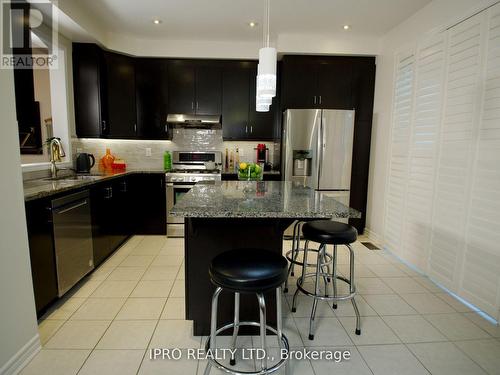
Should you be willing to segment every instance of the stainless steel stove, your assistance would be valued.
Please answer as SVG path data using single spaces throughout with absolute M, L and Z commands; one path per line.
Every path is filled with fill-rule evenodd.
M 172 170 L 166 173 L 167 211 L 167 236 L 172 237 L 184 237 L 184 219 L 171 216 L 170 212 L 172 208 L 181 197 L 185 194 L 197 183 L 201 181 L 208 182 L 221 180 L 222 157 L 222 153 L 218 151 L 206 151 L 202 152 L 186 151 L 174 151 L 172 157 Z

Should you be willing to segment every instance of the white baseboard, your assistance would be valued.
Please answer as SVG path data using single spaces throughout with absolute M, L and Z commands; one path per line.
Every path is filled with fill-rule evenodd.
M 382 236 L 376 233 L 369 229 L 370 228 L 365 227 L 364 230 L 364 234 L 375 244 L 382 248 L 383 244 L 383 240 Z
M 38 333 L 33 338 L 28 341 L 23 347 L 0 368 L 0 375 L 14 375 L 18 374 L 37 353 L 41 350 L 41 345 Z

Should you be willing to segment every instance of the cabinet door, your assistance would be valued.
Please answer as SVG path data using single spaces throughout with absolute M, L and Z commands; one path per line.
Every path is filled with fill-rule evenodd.
M 93 186 L 90 192 L 91 196 L 92 235 L 94 258 L 94 264 L 96 268 L 101 263 L 113 252 L 111 239 L 112 209 L 112 204 L 113 190 L 111 184 L 105 183 Z
M 133 175 L 131 180 L 132 198 L 135 203 L 134 208 L 135 228 L 134 232 L 137 234 L 152 234 L 161 235 L 166 234 L 166 203 L 165 174 L 139 174 Z
M 357 121 L 372 121 L 373 113 L 375 78 L 375 74 L 376 66 L 374 57 L 368 57 L 366 58 L 357 58 L 353 59 L 352 70 L 353 68 L 352 89 L 352 96 L 353 106 L 356 112 L 355 116 Z
M 130 221 L 132 218 L 129 207 L 130 201 L 130 195 L 128 179 L 127 177 L 124 177 L 113 180 L 111 185 L 112 189 L 111 208 L 108 216 L 110 221 L 109 223 L 110 251 L 112 252 L 118 248 L 126 239 L 131 233 L 131 223 Z
M 221 115 L 222 97 L 222 72 L 221 68 L 213 66 L 199 66 L 196 71 L 196 113 L 202 115 Z
M 195 70 L 193 66 L 187 62 L 174 60 L 170 62 L 168 70 L 168 78 L 169 96 L 168 100 L 169 104 L 169 113 L 178 114 L 195 114 Z
M 256 80 L 257 70 L 255 66 L 251 71 L 250 76 L 249 115 L 248 130 L 245 135 L 245 138 L 251 140 L 270 140 L 274 138 L 275 134 L 275 115 L 278 110 L 279 112 L 277 96 L 273 98 L 272 104 L 268 112 L 256 112 Z
M 168 63 L 163 59 L 154 59 L 142 58 L 136 60 L 136 96 L 137 118 L 137 136 L 144 139 L 170 139 L 167 125 L 166 124 L 166 118 L 168 111 Z
M 73 75 L 74 95 L 75 117 L 76 133 L 78 137 L 99 137 L 107 134 L 107 125 L 101 115 L 102 105 L 102 96 L 101 71 L 103 64 L 103 59 L 102 50 L 94 44 L 74 43 L 72 52 L 73 54 Z
M 58 294 L 56 270 L 55 251 L 54 251 L 52 218 L 50 210 L 50 202 L 44 199 L 31 201 L 26 203 L 26 214 L 28 235 L 31 266 L 32 278 L 37 316 L 40 317 L 51 302 L 57 299 Z
M 109 136 L 112 138 L 133 138 L 136 134 L 136 114 L 135 91 L 135 72 L 134 59 L 124 55 L 108 52 L 105 53 L 106 67 L 106 79 L 107 117 L 109 128 Z
M 284 60 L 282 74 L 283 74 L 282 109 L 293 109 L 316 108 L 318 100 L 317 95 L 317 83 L 316 66 L 313 62 L 302 60 L 296 61 Z
M 238 64 L 238 66 L 229 67 L 224 69 L 222 79 L 222 93 L 223 97 L 222 104 L 222 119 L 223 139 L 232 140 L 242 139 L 246 134 L 244 129 L 248 129 L 248 121 L 250 101 L 250 66 L 243 64 Z
M 343 58 L 339 57 L 318 65 L 317 90 L 317 103 L 319 108 L 334 109 L 353 109 L 352 98 L 352 61 L 348 58 Z

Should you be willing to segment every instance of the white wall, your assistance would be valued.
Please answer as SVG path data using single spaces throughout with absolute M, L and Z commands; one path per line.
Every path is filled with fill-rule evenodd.
M 377 57 L 377 67 L 375 91 L 374 117 L 371 148 L 369 186 L 367 214 L 367 228 L 376 240 L 383 242 L 385 191 L 387 175 L 389 144 L 394 76 L 394 54 L 407 46 L 413 45 L 418 40 L 435 31 L 447 28 L 496 2 L 492 0 L 435 0 L 429 4 L 411 17 L 393 29 L 382 38 L 380 45 L 380 53 Z
M 18 129 L 16 121 L 13 74 L 11 70 L 0 69 L 0 112 L 2 116 L 2 135 L 0 139 L 0 174 L 2 178 L 2 183 L 0 189 L 0 205 L 2 214 L 0 216 L 0 335 L 0 374 L 7 374 L 12 373 L 13 369 L 25 360 L 25 356 L 38 350 L 40 346 L 38 335 L 30 263 L 24 207 L 24 200 L 19 150 Z

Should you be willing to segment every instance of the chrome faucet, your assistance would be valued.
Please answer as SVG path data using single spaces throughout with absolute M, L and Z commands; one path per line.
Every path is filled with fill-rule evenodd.
M 57 175 L 58 169 L 55 162 L 61 162 L 63 157 L 65 157 L 65 154 L 60 138 L 53 137 L 53 138 L 48 139 L 48 148 L 51 166 L 51 178 L 56 179 Z

